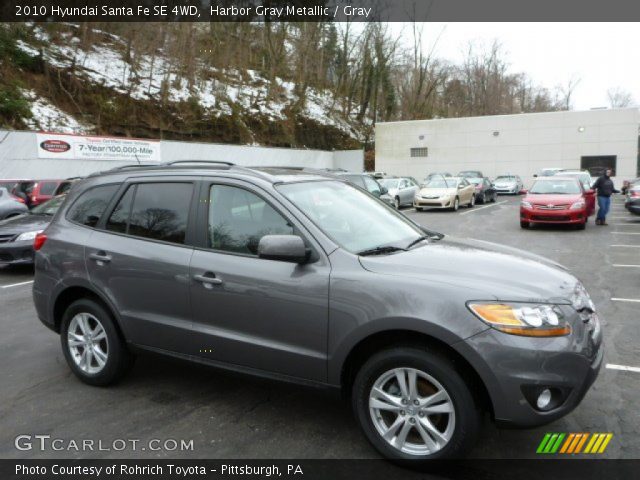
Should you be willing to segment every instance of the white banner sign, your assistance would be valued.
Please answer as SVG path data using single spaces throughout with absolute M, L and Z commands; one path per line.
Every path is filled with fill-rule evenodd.
M 83 136 L 37 133 L 38 158 L 59 159 L 113 160 L 117 161 L 148 162 L 160 162 L 160 141 L 132 139 L 113 137 Z

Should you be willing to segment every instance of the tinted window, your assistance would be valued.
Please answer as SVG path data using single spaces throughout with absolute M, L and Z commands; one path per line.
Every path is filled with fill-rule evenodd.
M 344 178 L 348 181 L 362 188 L 364 188 L 365 187 L 362 176 L 358 175 L 345 175 Z
M 209 246 L 214 249 L 232 252 L 256 255 L 259 241 L 263 236 L 273 234 L 294 234 L 293 227 L 278 212 L 262 199 L 253 193 L 241 188 L 221 185 L 215 185 L 210 188 L 210 203 L 208 221 Z
M 40 195 L 53 195 L 54 192 L 57 186 L 57 182 L 44 182 L 40 184 L 40 192 L 39 190 Z
M 191 202 L 193 186 L 189 183 L 146 183 L 137 185 L 127 233 L 135 236 L 175 243 L 184 244 L 189 211 Z M 127 210 L 123 203 L 122 210 Z M 121 221 L 123 213 L 119 213 Z
M 133 185 L 128 188 L 126 193 L 122 197 L 114 209 L 106 223 L 106 229 L 112 231 L 123 233 L 126 233 L 133 197 L 137 186 Z
M 84 192 L 75 202 L 69 211 L 67 218 L 74 222 L 93 227 L 97 224 L 109 203 L 119 186 L 119 185 L 112 184 L 92 188 Z
M 365 184 L 365 186 L 366 190 L 375 195 L 378 196 L 381 194 L 380 189 L 380 185 L 373 179 L 369 177 L 365 176 L 366 177 L 363 177 Z

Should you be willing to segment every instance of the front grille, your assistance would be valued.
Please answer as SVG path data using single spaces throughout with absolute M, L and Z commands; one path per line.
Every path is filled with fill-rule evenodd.
M 535 221 L 535 220 L 542 221 L 556 221 L 558 222 L 569 221 L 571 217 L 562 215 L 560 216 L 551 216 L 539 215 L 535 215 L 531 218 Z
M 13 234 L 0 234 L 0 243 L 5 243 L 10 241 L 17 235 Z
M 534 207 L 535 209 L 544 210 L 562 210 L 566 209 L 570 206 L 568 205 L 551 205 L 535 204 Z

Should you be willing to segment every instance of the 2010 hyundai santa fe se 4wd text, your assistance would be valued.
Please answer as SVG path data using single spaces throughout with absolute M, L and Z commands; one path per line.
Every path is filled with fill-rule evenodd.
M 221 162 L 175 162 L 154 167 L 119 169 L 95 175 L 75 185 L 48 228 L 36 238 L 36 270 L 33 294 L 40 321 L 60 334 L 63 352 L 73 372 L 87 384 L 104 385 L 117 381 L 131 365 L 133 353 L 145 349 L 224 368 L 305 383 L 339 388 L 351 398 L 356 418 L 371 443 L 387 458 L 426 459 L 460 456 L 473 445 L 484 411 L 500 423 L 530 427 L 557 419 L 575 409 L 596 377 L 603 358 L 601 327 L 594 306 L 581 283 L 562 266 L 523 251 L 481 241 L 459 239 L 428 231 L 364 191 L 340 180 L 313 173 L 275 168 L 248 169 Z M 465 266 L 475 264 L 473 276 Z

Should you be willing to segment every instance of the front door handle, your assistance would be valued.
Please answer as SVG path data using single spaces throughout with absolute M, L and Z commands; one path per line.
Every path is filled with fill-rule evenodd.
M 103 264 L 108 263 L 111 261 L 112 257 L 108 255 L 103 251 L 98 251 L 100 252 L 89 254 L 89 258 L 93 260 L 95 260 L 98 265 L 105 265 Z
M 200 282 L 207 288 L 212 288 L 213 285 L 220 285 L 224 282 L 219 278 L 218 278 L 211 272 L 207 272 L 202 275 L 194 275 L 193 277 L 196 281 Z

